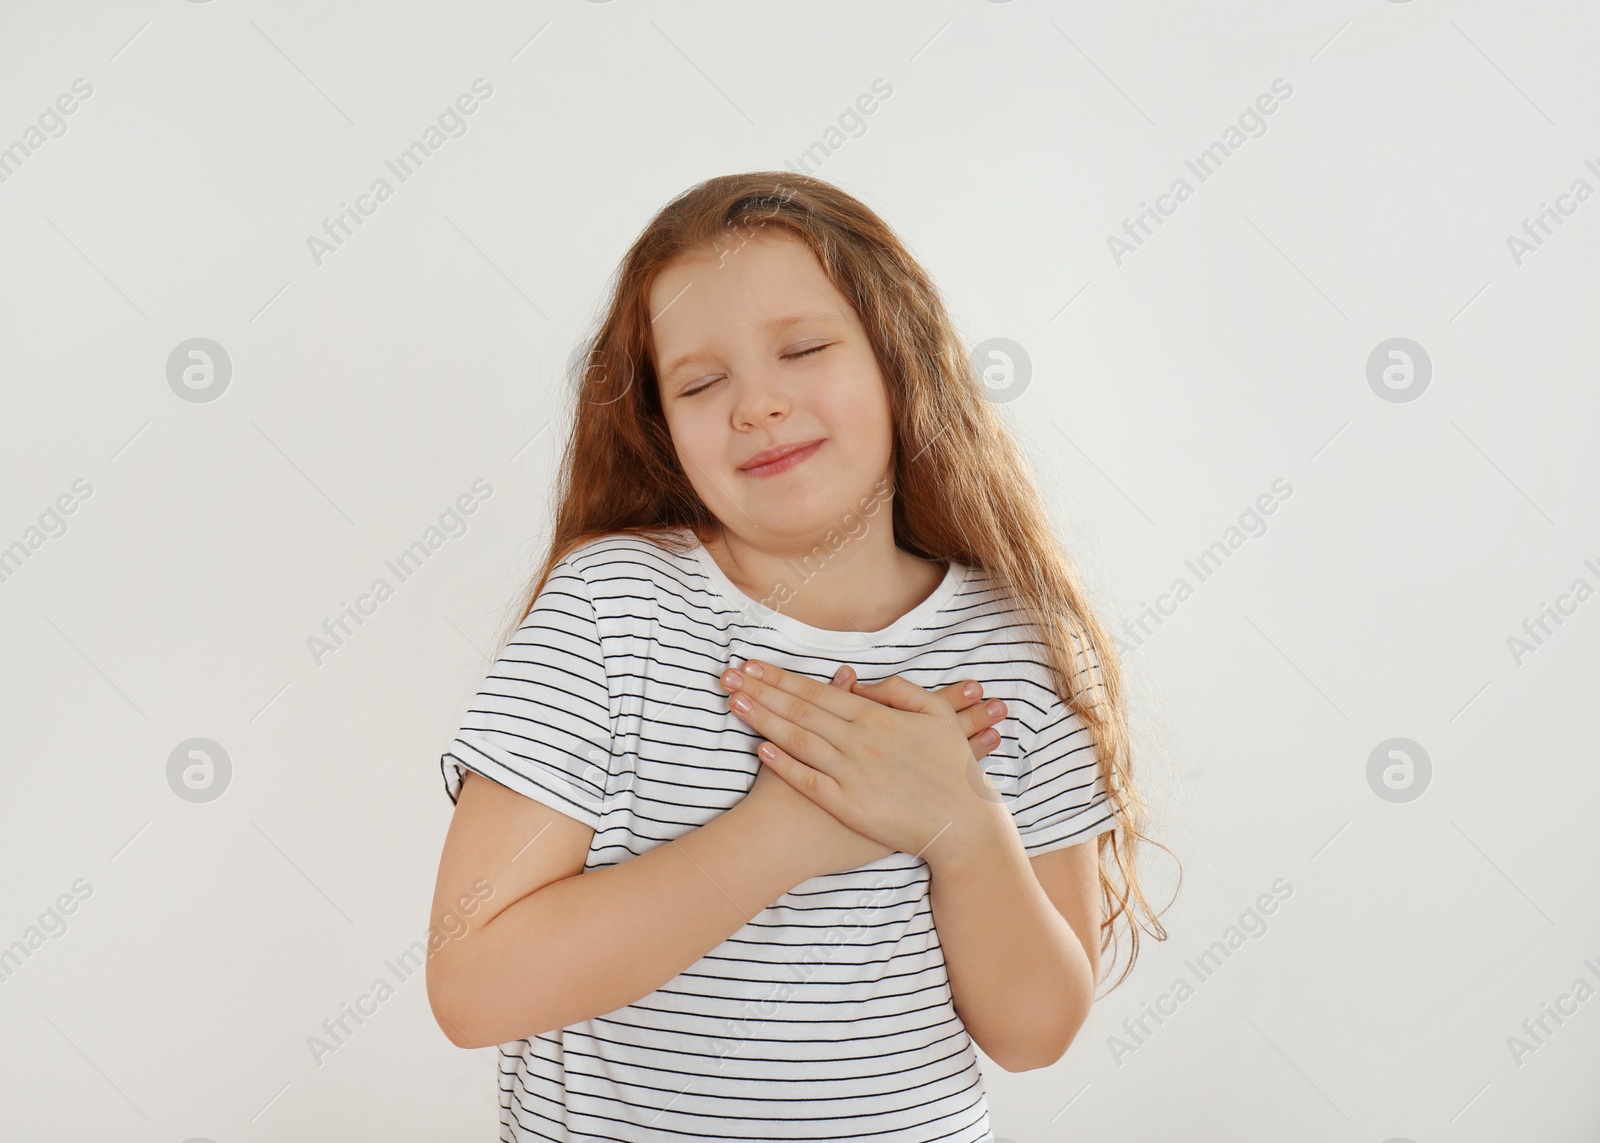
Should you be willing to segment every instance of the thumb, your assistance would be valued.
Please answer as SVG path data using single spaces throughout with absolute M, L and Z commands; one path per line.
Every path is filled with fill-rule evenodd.
M 895 675 L 875 683 L 856 683 L 853 689 L 857 693 L 896 709 L 911 712 L 923 712 L 931 708 L 931 695 L 902 677 Z
M 836 671 L 829 685 L 836 686 L 849 690 L 856 681 L 856 677 L 853 669 L 847 665 L 841 665 Z

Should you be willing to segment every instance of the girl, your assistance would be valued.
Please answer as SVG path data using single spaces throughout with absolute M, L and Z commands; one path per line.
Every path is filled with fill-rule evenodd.
M 761 172 L 708 179 L 663 207 L 625 257 L 607 313 L 588 354 L 562 470 L 555 534 L 540 578 L 441 765 L 454 810 L 436 885 L 427 990 L 439 1026 L 458 1047 L 499 1046 L 502 1140 L 991 1140 L 975 1044 L 1008 1071 L 1043 1067 L 1060 1058 L 1086 1017 L 1114 921 L 1123 916 L 1137 957 L 1136 905 L 1150 918 L 1133 861 L 1145 811 L 1133 785 L 1118 660 L 929 279 L 886 225 L 860 201 L 809 175 Z

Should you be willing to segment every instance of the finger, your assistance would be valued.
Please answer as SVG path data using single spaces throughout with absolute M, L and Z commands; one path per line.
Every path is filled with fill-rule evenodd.
M 748 695 L 758 706 L 763 706 L 791 722 L 831 742 L 838 742 L 847 722 L 852 720 L 865 700 L 840 687 L 831 686 L 797 672 L 789 671 L 759 660 L 749 660 L 738 670 L 729 669 L 722 677 L 723 685 Z
M 969 746 L 975 759 L 981 759 L 985 757 L 1000 744 L 1001 737 L 998 731 L 991 728 L 982 731 L 968 738 Z
M 936 693 L 945 699 L 954 709 L 958 711 L 982 701 L 982 685 L 975 680 L 968 679 L 940 688 Z M 966 693 L 970 689 L 972 693 Z
M 958 724 L 980 758 L 1000 742 L 998 734 L 991 740 L 978 741 L 977 736 L 1006 717 L 1008 709 L 1001 700 L 982 701 L 982 684 L 970 679 L 948 685 L 935 693 L 949 703 L 956 713 Z M 833 685 L 838 685 L 842 674 L 851 668 L 842 666 L 834 676 Z M 868 684 L 863 687 L 868 697 L 877 697 Z
M 842 790 L 834 779 L 800 761 L 771 742 L 761 744 L 757 751 L 762 764 L 777 772 L 788 784 L 818 805 L 833 814 Z
M 970 679 L 954 683 L 939 689 L 935 694 L 949 703 L 955 712 L 963 734 L 971 740 L 975 751 L 980 749 L 975 737 L 987 728 L 995 725 L 1006 717 L 1008 709 L 1000 699 L 982 701 L 982 684 Z M 984 744 L 984 750 L 993 749 L 1000 739 Z
M 941 699 L 900 676 L 895 675 L 876 683 L 857 683 L 853 689 L 856 694 L 869 698 L 896 709 L 912 712 L 947 712 L 950 704 L 944 703 L 944 711 L 940 711 Z
M 853 668 L 842 664 L 836 671 L 829 685 L 848 690 L 856 678 Z M 758 747 L 759 754 L 762 747 Z
M 1008 716 L 1008 708 L 1002 700 L 992 698 L 986 702 L 976 703 L 963 710 L 957 711 L 955 717 L 965 736 L 972 738 L 986 729 L 997 726 Z
M 836 772 L 838 764 L 843 756 L 834 743 L 843 738 L 833 738 L 792 721 L 769 707 L 755 695 L 746 693 L 745 687 L 736 688 L 729 701 L 730 711 L 772 744 L 794 757 L 831 775 Z M 845 730 L 848 725 L 811 704 L 805 702 L 803 716 L 815 719 L 828 719 L 833 727 Z M 762 697 L 798 701 L 776 688 L 767 688 Z M 824 689 L 837 690 L 822 684 L 816 684 Z M 746 687 L 755 680 L 746 680 Z

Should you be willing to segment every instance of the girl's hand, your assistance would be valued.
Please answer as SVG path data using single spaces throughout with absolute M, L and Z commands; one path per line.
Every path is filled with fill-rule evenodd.
M 770 740 L 757 751 L 764 764 L 776 770 L 789 785 L 856 832 L 896 851 L 919 854 L 948 829 L 964 842 L 975 830 L 991 828 L 1000 798 L 981 796 L 990 786 L 967 739 L 970 707 L 959 716 L 950 700 L 896 676 L 875 684 L 856 684 L 847 691 L 757 660 L 721 675 L 724 685 L 737 692 L 729 702 L 735 713 Z
M 779 820 L 798 831 L 798 840 L 785 844 L 798 844 L 810 860 L 811 877 L 857 869 L 896 851 L 853 830 L 784 781 L 770 765 L 762 765 L 746 798 L 779 802 Z M 938 691 L 955 710 L 975 757 L 983 758 L 1000 742 L 1000 735 L 990 728 L 1006 715 L 1003 702 L 993 711 L 982 700 L 982 686 L 973 680 L 965 680 Z M 830 685 L 849 691 L 857 679 L 852 668 L 842 665 Z

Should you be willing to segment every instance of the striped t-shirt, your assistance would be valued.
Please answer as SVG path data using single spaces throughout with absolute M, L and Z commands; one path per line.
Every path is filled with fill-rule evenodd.
M 466 767 L 594 828 L 584 871 L 613 866 L 700 826 L 739 802 L 756 779 L 760 736 L 730 711 L 720 672 L 755 657 L 826 682 L 843 662 L 867 683 L 898 674 L 930 692 L 970 676 L 1008 705 L 1001 744 L 981 761 L 1010 809 L 1029 857 L 1087 840 L 1115 826 L 1089 732 L 1054 693 L 1037 629 L 1006 603 L 982 570 L 955 561 L 930 597 L 881 631 L 864 633 L 816 629 L 744 596 L 688 532 L 693 551 L 680 555 L 639 536 L 615 533 L 582 544 L 556 565 L 526 619 L 501 652 L 440 766 L 453 803 Z M 983 1082 L 973 1044 L 955 1009 L 929 897 L 929 868 L 925 860 L 899 851 L 855 870 L 813 878 L 793 888 L 675 978 L 630 1005 L 554 1031 L 499 1045 L 502 1141 L 866 1140 L 875 1143 L 963 1143 L 992 1139 Z

